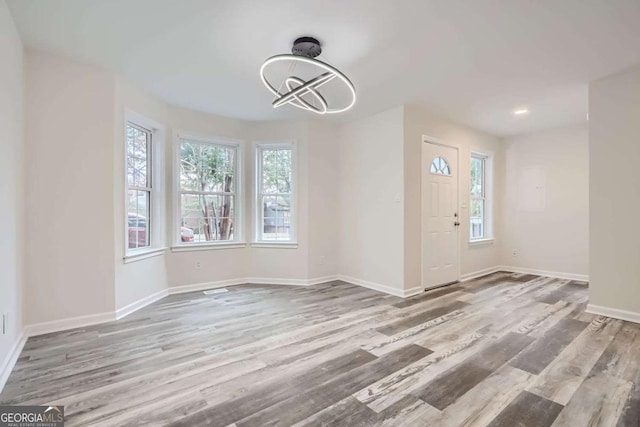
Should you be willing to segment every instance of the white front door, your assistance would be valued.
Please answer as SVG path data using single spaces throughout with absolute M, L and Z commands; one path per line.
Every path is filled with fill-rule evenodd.
M 458 149 L 424 141 L 422 155 L 422 282 L 425 289 L 457 281 L 459 277 L 459 256 L 458 233 L 459 225 L 458 202 Z

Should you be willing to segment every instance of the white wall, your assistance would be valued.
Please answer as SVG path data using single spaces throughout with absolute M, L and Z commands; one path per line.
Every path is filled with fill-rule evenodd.
M 135 112 L 161 125 L 167 122 L 168 114 L 168 106 L 163 102 L 147 94 L 121 76 L 115 76 L 114 113 L 113 169 L 114 177 L 113 198 L 114 218 L 114 245 L 115 305 L 116 309 L 120 309 L 141 299 L 165 290 L 168 285 L 168 280 L 164 255 L 125 264 L 123 260 L 125 253 L 125 194 L 125 125 L 127 110 Z M 164 144 L 165 156 L 170 153 L 168 141 L 171 137 L 165 128 L 164 134 L 159 137 L 164 137 L 165 141 L 158 141 Z M 165 173 L 163 185 L 166 190 L 169 182 Z M 166 245 L 167 233 L 163 230 L 162 237 L 166 240 L 161 243 Z M 162 205 L 161 211 L 165 210 L 168 205 Z
M 23 187 L 22 183 L 24 140 L 23 136 L 24 118 L 23 48 L 9 11 L 4 0 L 0 0 L 0 201 L 0 295 L 0 328 L 3 314 L 8 315 L 7 333 L 2 335 L 0 330 L 0 377 L 6 360 L 22 331 L 22 263 L 21 256 L 24 239 L 23 231 L 25 224 L 22 217 L 22 201 Z M 3 382 L 0 378 L 0 389 Z
M 338 245 L 340 229 L 339 190 L 341 185 L 340 180 L 339 166 L 337 161 L 340 145 L 338 127 L 331 123 L 314 121 L 309 124 L 308 147 L 308 184 L 307 188 L 308 202 L 308 260 L 309 278 L 314 279 L 335 275 L 339 271 L 338 259 L 339 261 Z
M 635 313 L 634 321 L 640 321 L 640 229 L 636 226 L 635 217 L 640 208 L 640 69 L 636 68 L 623 73 L 612 76 L 590 83 L 589 95 L 590 204 L 590 305 Z
M 339 245 L 339 272 L 347 277 L 377 284 L 397 293 L 402 293 L 405 287 L 403 258 L 404 254 L 403 179 L 403 107 L 398 107 L 370 117 L 343 125 L 340 130 L 340 145 L 338 153 L 340 178 L 338 183 L 340 228 Z
M 503 224 L 503 265 L 566 274 L 586 279 L 588 274 L 589 242 L 589 165 L 588 128 L 587 124 L 505 139 L 506 159 L 506 190 L 504 202 L 505 210 Z M 514 258 L 513 250 L 518 254 Z
M 241 249 L 215 249 L 203 251 L 183 252 L 169 252 L 165 255 L 169 287 L 215 282 L 245 277 L 248 263 L 248 248 Z M 239 120 L 222 117 L 173 106 L 168 106 L 166 126 L 168 152 L 166 165 L 168 189 L 167 198 L 168 203 L 167 207 L 169 228 L 178 221 L 173 217 L 173 206 L 176 201 L 171 187 L 174 177 L 176 165 L 174 154 L 176 141 L 175 134 L 180 131 L 210 137 L 220 137 L 241 140 L 246 138 L 246 122 Z M 245 158 L 248 154 L 246 140 L 242 152 Z M 171 234 L 167 241 L 169 245 L 173 244 Z M 200 269 L 195 269 L 198 261 L 201 265 Z
M 459 166 L 460 172 L 459 182 L 460 230 L 460 272 L 462 277 L 500 265 L 500 245 L 502 236 L 498 226 L 502 220 L 501 212 L 504 176 L 504 150 L 499 140 L 493 136 L 461 125 L 439 116 L 427 110 L 414 106 L 406 106 L 404 117 L 404 220 L 405 224 L 404 235 L 404 281 L 406 289 L 420 287 L 421 279 L 421 197 L 422 139 L 423 135 L 435 138 L 444 143 L 458 147 L 460 158 Z M 494 185 L 493 192 L 493 228 L 494 242 L 481 245 L 469 245 L 469 221 L 470 155 L 472 151 L 478 151 L 492 156 Z
M 101 69 L 38 52 L 28 51 L 26 55 L 26 178 L 25 223 L 23 235 L 26 244 L 25 257 L 25 322 L 29 324 L 80 316 L 114 311 L 114 279 L 113 170 L 114 110 L 113 106 L 114 80 L 109 73 Z
M 298 180 L 294 184 L 296 195 L 294 200 L 296 215 L 296 236 L 299 247 L 292 249 L 250 248 L 249 255 L 250 277 L 269 278 L 296 279 L 309 280 L 308 262 L 309 243 L 308 239 L 310 222 L 308 206 L 309 202 L 308 183 L 309 168 L 308 139 L 308 124 L 304 122 L 253 122 L 248 128 L 248 140 L 252 142 L 259 141 L 294 141 L 295 145 L 297 170 L 294 177 Z M 252 148 L 248 147 L 246 167 L 249 172 L 249 179 L 246 188 L 248 213 L 252 213 L 255 178 L 253 171 L 254 160 Z M 252 216 L 248 215 L 246 228 L 248 241 L 253 240 L 252 232 L 253 228 Z

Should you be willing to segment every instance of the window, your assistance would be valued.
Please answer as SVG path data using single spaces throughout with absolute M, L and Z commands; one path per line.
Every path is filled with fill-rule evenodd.
M 451 171 L 448 163 L 445 158 L 441 157 L 436 157 L 432 162 L 430 169 L 431 174 L 451 176 Z
M 285 144 L 257 144 L 256 154 L 257 178 L 256 187 L 257 191 L 256 206 L 256 238 L 257 242 L 274 243 L 293 243 L 295 238 L 293 217 L 294 213 L 294 163 L 293 143 Z
M 178 236 L 180 244 L 211 244 L 237 241 L 239 236 L 238 205 L 238 145 L 186 139 L 179 139 L 179 216 L 180 220 Z
M 126 123 L 126 157 L 127 191 L 127 251 L 151 247 L 151 207 L 152 201 L 152 164 L 151 160 L 152 150 L 152 131 L 132 123 Z
M 488 220 L 490 209 L 488 202 L 488 184 L 487 174 L 488 156 L 479 154 L 472 153 L 470 162 L 470 240 L 489 239 L 489 227 L 490 225 Z

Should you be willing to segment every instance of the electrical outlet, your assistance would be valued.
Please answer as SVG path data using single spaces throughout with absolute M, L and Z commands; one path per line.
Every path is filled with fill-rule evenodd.
M 196 261 L 195 266 L 196 270 L 200 270 L 201 268 L 201 263 L 198 259 L 198 261 Z
M 518 255 L 518 251 L 514 249 L 512 252 L 512 257 L 517 257 Z
M 8 313 L 2 315 L 2 333 L 4 336 L 7 332 L 8 328 Z
M 320 256 L 319 259 L 319 264 L 321 265 L 325 264 L 326 258 L 325 256 Z

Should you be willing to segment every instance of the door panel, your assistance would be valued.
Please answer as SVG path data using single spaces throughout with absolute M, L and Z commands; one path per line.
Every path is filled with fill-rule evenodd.
M 422 257 L 422 283 L 426 289 L 458 280 L 459 268 L 458 226 L 454 223 L 459 222 L 458 211 L 458 151 L 454 148 L 430 143 L 423 143 L 422 192 Z

